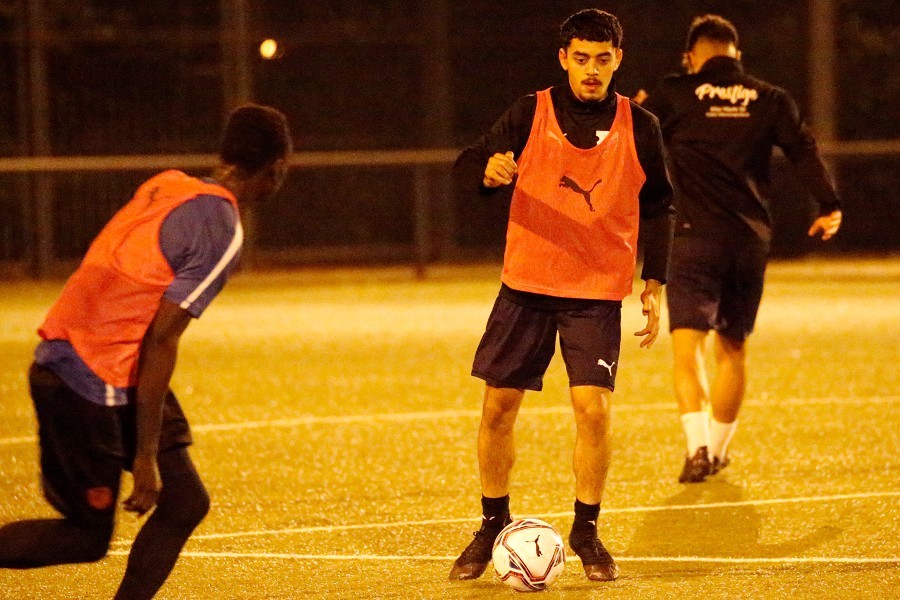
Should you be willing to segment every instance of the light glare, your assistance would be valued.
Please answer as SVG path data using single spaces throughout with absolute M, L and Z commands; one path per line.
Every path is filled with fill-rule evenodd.
M 260 44 L 259 51 L 261 56 L 265 59 L 270 59 L 275 58 L 277 54 L 279 49 L 278 44 L 275 40 L 270 38 L 271 39 L 266 39 Z

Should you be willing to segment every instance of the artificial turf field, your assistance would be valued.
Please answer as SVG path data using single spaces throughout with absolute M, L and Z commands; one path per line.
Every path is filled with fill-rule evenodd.
M 449 565 L 477 528 L 480 511 L 475 445 L 483 383 L 469 376 L 470 362 L 498 288 L 498 265 L 462 268 L 434 267 L 425 281 L 415 281 L 406 269 L 239 274 L 184 338 L 173 386 L 195 429 L 193 453 L 214 505 L 157 598 L 186 599 L 347 598 L 514 598 L 490 571 L 475 582 L 447 582 Z M 644 324 L 635 295 L 624 302 L 622 352 L 613 412 L 615 450 L 599 524 L 600 536 L 620 563 L 621 579 L 611 583 L 589 583 L 573 556 L 547 598 L 897 598 L 900 588 L 900 260 L 821 260 L 771 264 L 756 334 L 751 339 L 748 397 L 732 447 L 733 465 L 704 483 L 686 486 L 676 483 L 683 459 L 682 435 L 671 390 L 671 345 L 667 333 L 647 352 L 631 334 Z M 33 416 L 24 376 L 36 339 L 34 331 L 62 283 L 0 283 L 0 522 L 54 514 L 39 495 Z M 568 534 L 574 491 L 571 458 L 574 431 L 561 358 L 554 358 L 542 393 L 528 393 L 517 425 L 518 459 L 511 496 L 513 515 L 541 517 Z M 0 599 L 110 598 L 116 589 L 138 521 L 122 512 L 111 555 L 99 563 L 25 571 L 0 570 Z

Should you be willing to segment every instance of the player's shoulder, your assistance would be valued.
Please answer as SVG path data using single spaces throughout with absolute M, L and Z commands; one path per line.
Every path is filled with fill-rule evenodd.
M 220 223 L 228 227 L 233 228 L 237 218 L 237 213 L 233 204 L 227 197 L 213 193 L 205 192 L 196 195 L 182 205 L 187 210 L 191 212 L 197 219 L 209 222 Z
M 158 189 L 168 189 L 190 177 L 179 170 L 171 169 L 156 174 L 147 179 L 139 186 L 137 192 L 139 196 L 142 191 Z
M 519 97 L 510 104 L 504 115 L 501 119 L 505 119 L 511 127 L 520 127 L 528 125 L 532 122 L 537 106 L 537 93 L 531 93 Z
M 696 85 L 697 76 L 681 72 L 673 72 L 662 77 L 657 86 L 656 92 L 662 92 L 671 91 L 683 88 L 689 88 Z
M 168 169 L 160 172 L 151 177 L 148 181 L 155 181 L 159 182 L 168 181 L 181 181 L 194 178 L 181 171 L 176 169 Z
M 662 85 L 676 85 L 683 81 L 691 78 L 691 75 L 683 72 L 672 72 L 663 76 L 659 83 Z
M 766 107 L 773 114 L 790 114 L 796 112 L 796 102 L 790 92 L 786 89 L 769 81 L 752 74 L 744 73 L 738 82 L 746 88 L 755 91 L 759 100 L 760 105 Z
M 229 191 L 210 179 L 193 176 L 178 170 L 172 169 L 157 174 L 146 180 L 139 188 L 136 195 L 140 196 L 144 194 L 150 195 L 152 200 L 164 198 L 178 206 L 185 199 L 189 200 L 202 195 L 209 195 L 219 197 L 228 202 L 231 195 Z
M 164 230 L 179 230 L 185 232 L 200 230 L 211 231 L 220 231 L 226 234 L 233 233 L 237 224 L 238 216 L 233 204 L 225 197 L 211 193 L 202 193 L 196 195 L 174 209 L 167 217 L 164 224 Z
M 784 96 L 788 98 L 789 94 L 786 89 L 760 77 L 750 73 L 745 72 L 741 74 L 741 79 L 740 83 L 746 87 L 751 87 L 760 91 L 760 92 L 778 96 Z
M 145 185 L 150 184 L 158 186 L 171 187 L 189 185 L 199 181 L 198 178 L 194 177 L 176 169 L 170 169 L 161 172 L 148 179 Z
M 647 109 L 630 99 L 629 100 L 629 104 L 631 109 L 633 122 L 636 127 L 644 126 L 659 127 L 659 120 L 657 116 Z
M 649 97 L 646 101 L 647 106 L 653 106 L 658 108 L 662 106 L 676 105 L 684 101 L 685 98 L 692 96 L 697 85 L 696 76 L 684 73 L 676 73 L 678 72 L 665 75 L 650 92 Z
M 518 97 L 510 106 L 510 111 L 534 110 L 537 104 L 538 94 L 540 92 L 533 92 Z
M 233 204 L 223 197 L 213 194 L 198 194 L 175 208 L 167 215 L 160 228 L 159 235 L 159 245 L 164 255 L 175 272 L 197 260 L 213 265 L 221 258 L 241 235 L 238 215 Z

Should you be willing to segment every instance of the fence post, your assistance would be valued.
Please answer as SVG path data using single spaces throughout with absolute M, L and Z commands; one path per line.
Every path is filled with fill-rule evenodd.
M 422 144 L 432 147 L 444 147 L 452 144 L 454 139 L 453 58 L 451 43 L 452 2 L 448 0 L 424 0 L 422 13 L 423 43 L 418 49 L 421 59 L 421 85 L 424 107 L 422 127 Z M 438 177 L 433 171 L 432 190 L 433 205 L 428 211 L 434 222 L 430 249 L 439 256 L 453 252 L 456 238 L 456 215 L 451 199 L 452 191 L 446 178 Z
M 253 96 L 253 77 L 250 67 L 249 49 L 250 45 L 250 30 L 249 17 L 245 0 L 220 0 L 220 7 L 222 24 L 220 28 L 220 44 L 222 60 L 222 74 L 223 96 L 226 114 L 232 109 L 251 100 Z
M 31 113 L 29 124 L 30 133 L 29 137 L 31 153 L 36 156 L 51 156 L 49 89 L 47 77 L 45 43 L 47 28 L 44 0 L 28 0 L 27 7 L 29 86 Z M 53 259 L 53 194 L 52 175 L 48 173 L 35 174 L 35 184 L 32 190 L 32 207 L 31 214 L 34 232 L 29 249 L 30 269 L 32 276 L 40 279 L 46 276 Z
M 808 95 L 810 106 L 810 119 L 818 140 L 829 141 L 838 139 L 836 118 L 837 104 L 837 92 L 835 66 L 836 56 L 838 48 L 836 38 L 836 8 L 834 0 L 810 0 L 808 9 L 809 27 L 809 49 L 808 68 L 810 89 Z
M 430 237 L 431 231 L 431 206 L 429 188 L 428 165 L 419 165 L 414 168 L 414 223 L 415 267 L 415 275 L 417 279 L 424 279 L 427 274 L 427 264 L 430 259 L 431 249 Z
M 254 100 L 254 74 L 251 67 L 251 36 L 256 33 L 247 0 L 220 0 L 220 12 L 221 16 L 220 41 L 223 98 L 225 113 Z M 241 218 L 245 236 L 242 251 L 241 270 L 252 270 L 256 259 L 257 207 L 248 204 L 241 207 Z

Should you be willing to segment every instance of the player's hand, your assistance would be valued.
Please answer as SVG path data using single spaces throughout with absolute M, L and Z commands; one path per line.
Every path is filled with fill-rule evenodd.
M 517 172 L 517 165 L 514 159 L 513 151 L 509 151 L 504 154 L 496 153 L 490 157 L 486 166 L 483 181 L 484 187 L 493 188 L 510 184 Z
M 155 457 L 145 457 L 137 456 L 134 461 L 132 471 L 134 485 L 131 495 L 123 503 L 125 510 L 137 513 L 140 517 L 155 506 L 162 488 L 162 483 L 157 461 Z
M 644 337 L 640 344 L 640 347 L 649 349 L 658 337 L 660 325 L 660 312 L 662 283 L 653 279 L 645 281 L 645 288 L 640 297 L 643 305 L 642 312 L 647 318 L 647 323 L 645 328 L 639 331 L 635 332 L 634 336 Z
M 814 221 L 808 232 L 809 237 L 815 236 L 817 233 L 822 232 L 822 240 L 828 240 L 836 234 L 840 227 L 842 220 L 842 213 L 839 209 L 826 215 L 821 216 Z

